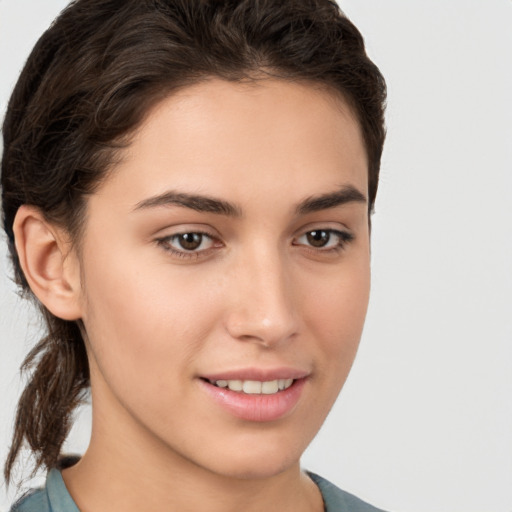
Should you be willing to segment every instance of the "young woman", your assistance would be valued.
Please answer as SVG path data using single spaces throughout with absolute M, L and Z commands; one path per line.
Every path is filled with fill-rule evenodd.
M 377 511 L 318 476 L 300 471 L 300 456 L 321 426 L 344 383 L 356 353 L 368 303 L 370 215 L 375 199 L 384 134 L 383 117 L 385 87 L 382 75 L 366 55 L 361 35 L 331 0 L 78 0 L 69 6 L 37 43 L 13 92 L 3 128 L 2 191 L 4 222 L 18 284 L 40 305 L 48 331 L 24 363 L 34 371 L 19 403 L 15 434 L 4 472 L 8 482 L 23 441 L 30 445 L 38 465 L 49 469 L 46 486 L 22 498 L 12 509 L 22 511 L 178 510 L 239 511 Z M 94 418 L 90 446 L 79 460 L 62 457 L 61 448 L 69 430 L 73 410 L 90 388 Z

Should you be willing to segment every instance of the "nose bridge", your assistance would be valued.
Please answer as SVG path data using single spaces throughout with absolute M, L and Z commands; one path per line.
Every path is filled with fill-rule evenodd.
M 256 341 L 266 346 L 270 346 L 290 338 L 298 331 L 297 314 L 294 303 L 290 269 L 280 251 L 265 244 L 254 244 L 258 247 L 243 254 L 238 261 L 234 272 L 232 276 L 234 292 L 233 296 L 234 300 L 228 313 L 227 328 L 231 335 L 239 339 Z

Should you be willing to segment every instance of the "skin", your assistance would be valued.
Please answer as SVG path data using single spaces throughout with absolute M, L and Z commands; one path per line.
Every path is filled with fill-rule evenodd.
M 324 510 L 319 490 L 300 469 L 299 458 L 319 429 L 344 384 L 357 351 L 366 312 L 370 284 L 368 206 L 364 200 L 351 200 L 335 206 L 298 211 L 298 206 L 311 198 L 353 188 L 367 198 L 367 161 L 359 126 L 348 105 L 333 93 L 312 85 L 269 80 L 244 85 L 212 79 L 184 90 L 162 101 L 151 111 L 111 175 L 88 200 L 88 213 L 79 256 L 73 250 L 63 258 L 68 291 L 53 308 L 63 316 L 82 318 L 86 330 L 94 415 L 90 447 L 76 466 L 62 472 L 67 486 L 82 512 L 107 510 L 312 511 Z M 294 410 L 275 421 L 260 422 L 238 419 L 214 402 L 202 388 L 202 375 L 249 368 L 263 370 L 280 367 L 299 369 L 308 376 Z M 212 197 L 232 204 L 237 215 L 199 211 L 177 204 L 148 205 L 148 200 L 169 192 Z M 187 252 L 179 245 L 178 233 L 206 232 L 199 250 Z M 308 234 L 314 231 L 326 231 L 327 246 L 314 247 Z M 353 238 L 344 242 L 335 232 L 347 233 Z M 37 223 L 35 212 L 26 226 Z M 50 226 L 57 239 L 65 237 Z M 51 292 L 45 303 L 52 309 Z M 67 300 L 70 313 L 62 311 Z

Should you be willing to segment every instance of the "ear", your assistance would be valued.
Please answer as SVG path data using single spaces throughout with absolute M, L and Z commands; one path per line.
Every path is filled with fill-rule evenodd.
M 81 318 L 81 290 L 79 261 L 64 230 L 48 222 L 37 208 L 25 205 L 21 205 L 16 215 L 13 228 L 15 237 L 15 244 L 21 266 L 30 288 L 42 304 L 54 315 L 65 320 L 76 320 Z

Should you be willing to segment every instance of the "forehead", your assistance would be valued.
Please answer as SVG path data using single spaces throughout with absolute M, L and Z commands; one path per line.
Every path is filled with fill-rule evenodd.
M 211 79 L 178 91 L 156 104 L 135 133 L 112 177 L 106 182 L 120 185 L 119 193 L 131 183 L 140 196 L 162 193 L 166 188 L 184 189 L 188 192 L 236 196 L 241 200 L 259 191 L 280 192 L 283 196 L 302 200 L 306 190 L 311 189 L 311 194 L 326 192 L 325 188 L 338 188 L 348 182 L 367 194 L 367 159 L 359 124 L 349 105 L 337 94 L 317 85 L 306 83 L 295 83 L 271 79 L 242 83 Z

